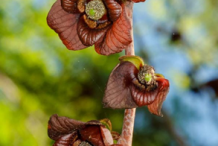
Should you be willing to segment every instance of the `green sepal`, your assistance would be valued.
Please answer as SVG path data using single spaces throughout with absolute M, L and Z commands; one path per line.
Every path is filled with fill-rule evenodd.
M 106 118 L 99 121 L 107 128 L 107 129 L 111 131 L 112 129 L 112 125 L 110 120 Z
M 127 61 L 132 63 L 132 65 L 133 63 L 135 67 L 139 70 L 141 66 L 145 65 L 144 64 L 144 62 L 141 57 L 132 55 L 125 55 L 127 56 L 123 56 L 119 58 L 120 62 L 123 62 Z

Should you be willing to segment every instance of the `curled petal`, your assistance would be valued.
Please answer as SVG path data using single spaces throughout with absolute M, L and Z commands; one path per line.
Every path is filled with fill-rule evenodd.
M 128 16 L 127 13 L 127 9 L 124 3 L 121 4 L 122 8 L 122 12 L 120 16 L 113 24 L 111 28 L 107 31 L 106 36 L 99 41 L 96 42 L 95 47 L 96 52 L 100 53 L 98 54 L 108 55 L 120 52 L 125 48 L 132 42 L 131 29 L 131 20 Z
M 72 13 L 78 13 L 79 12 L 77 8 L 77 0 L 61 0 L 61 5 L 63 9 L 67 12 Z
M 57 140 L 55 142 L 53 146 L 68 146 L 75 142 L 77 138 L 77 134 L 78 133 L 74 132 L 73 133 L 65 135 L 61 137 Z
M 110 131 L 106 128 L 103 126 L 101 126 L 100 129 L 103 141 L 105 145 L 106 146 L 112 145 L 113 143 L 113 138 Z
M 160 77 L 157 78 L 158 86 L 158 90 L 157 88 L 158 93 L 155 100 L 152 104 L 148 105 L 148 108 L 150 112 L 154 114 L 159 116 L 163 116 L 161 112 L 161 110 L 163 102 L 165 99 L 169 91 L 169 81 L 167 79 Z
M 146 91 L 144 86 L 140 84 L 136 78 L 136 74 L 133 80 L 134 81 L 131 87 L 131 93 L 132 97 L 135 102 L 139 107 L 151 104 L 155 100 L 158 93 L 158 90 L 156 90 L 148 92 Z
M 66 12 L 61 6 L 61 0 L 57 0 L 52 7 L 47 17 L 47 22 L 50 27 L 56 32 L 57 32 L 64 45 L 69 49 L 72 50 L 78 50 L 86 48 L 88 46 L 83 45 L 79 38 L 79 37 L 77 33 L 77 25 L 80 14 L 71 14 Z
M 90 29 L 86 23 L 85 23 L 83 18 L 81 17 L 78 24 L 78 29 L 77 27 L 79 37 L 83 44 L 87 46 L 91 46 L 92 45 L 103 38 L 106 32 L 109 27 L 109 26 L 106 27 L 102 29 Z
M 138 71 L 137 69 L 132 63 L 128 62 L 124 62 L 122 63 L 117 65 L 110 75 L 109 78 L 105 92 L 105 94 L 103 100 L 104 107 L 115 108 L 134 108 L 138 106 L 134 101 L 133 99 L 130 91 L 131 89 L 132 79 Z
M 141 2 L 145 2 L 147 0 L 131 0 L 132 2 L 137 3 Z
M 52 115 L 48 123 L 48 135 L 51 139 L 56 140 L 62 136 L 66 134 L 72 133 L 72 131 L 82 128 L 85 124 L 85 123 L 71 119 L 70 119 L 66 117 L 59 117 L 56 115 Z
M 80 13 L 83 13 L 85 10 L 85 4 L 86 0 L 77 0 L 77 8 Z
M 112 21 L 116 21 L 119 17 L 122 11 L 122 8 L 119 3 L 118 3 L 114 0 L 106 0 L 104 1 L 108 9 L 109 16 Z
M 114 140 L 118 141 L 120 137 L 120 134 L 118 132 L 112 131 L 111 133 Z
M 93 144 L 93 145 L 100 146 L 105 146 L 103 142 L 103 140 L 101 134 L 100 127 L 98 126 L 86 126 L 86 127 L 82 129 L 81 128 L 79 132 L 82 138 L 83 139 Z
M 86 122 L 85 125 L 92 125 L 99 126 L 103 125 L 100 121 L 94 120 L 93 120 Z

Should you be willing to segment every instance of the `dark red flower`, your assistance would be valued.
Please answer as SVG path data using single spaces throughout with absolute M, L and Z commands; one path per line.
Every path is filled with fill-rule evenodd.
M 144 64 L 143 60 L 139 57 L 135 56 L 124 56 L 120 58 L 120 64 L 117 65 L 110 75 L 105 92 L 105 97 L 104 95 L 103 103 L 105 107 L 116 108 L 133 108 L 147 105 L 150 112 L 157 115 L 162 116 L 161 112 L 162 104 L 166 97 L 169 90 L 169 81 L 162 76 L 161 74 L 157 74 L 154 72 L 154 68 L 148 65 Z
M 55 142 L 53 146 L 121 146 L 123 145 L 113 144 L 113 138 L 110 131 L 111 129 L 111 124 L 109 120 L 108 119 L 104 119 L 99 121 L 93 120 L 85 123 L 80 121 L 73 120 L 66 117 L 59 117 L 56 115 L 52 115 L 48 123 L 48 135 L 51 139 L 55 140 Z M 113 134 L 114 132 L 117 137 L 117 135 L 114 131 Z
M 67 48 L 71 50 L 78 50 L 83 49 L 89 46 L 95 45 L 95 49 L 98 53 L 103 55 L 107 55 L 120 52 L 125 48 L 132 42 L 131 29 L 131 20 L 127 13 L 127 9 L 124 2 L 113 0 L 57 0 L 51 9 L 48 15 L 47 20 L 48 25 L 55 31 L 57 32 L 60 38 Z M 137 0 L 134 1 L 138 2 Z

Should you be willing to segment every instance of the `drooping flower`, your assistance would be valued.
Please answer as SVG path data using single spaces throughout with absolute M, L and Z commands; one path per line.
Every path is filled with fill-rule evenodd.
M 110 121 L 111 120 L 105 119 L 99 121 L 95 120 L 93 120 L 85 123 L 80 121 L 75 120 L 65 117 L 59 117 L 56 115 L 52 115 L 48 123 L 48 135 L 51 139 L 55 140 L 55 142 L 53 146 L 123 146 L 118 144 L 113 144 L 113 139 L 115 137 L 119 137 L 117 133 L 112 131 L 112 132 L 114 134 L 113 138 L 111 133 L 111 132 L 112 127 Z
M 95 50 L 100 54 L 105 55 L 109 55 L 115 53 L 121 52 L 125 48 L 132 42 L 131 29 L 131 19 L 128 15 L 126 6 L 125 6 L 124 2 L 116 0 L 57 0 L 51 9 L 48 15 L 47 20 L 48 25 L 55 31 L 57 32 L 60 38 L 67 48 L 71 50 L 78 50 L 83 49 L 89 46 L 95 45 Z M 136 2 L 145 1 L 143 0 L 133 0 Z
M 104 98 L 103 99 L 103 103 L 105 107 L 114 108 L 134 108 L 143 106 L 147 105 L 150 112 L 157 115 L 162 116 L 161 112 L 162 104 L 166 97 L 169 90 L 169 80 L 165 79 L 163 75 L 155 73 L 154 68 L 144 63 L 140 57 L 136 56 L 124 56 L 119 59 L 120 63 L 116 66 L 110 75 L 105 92 Z

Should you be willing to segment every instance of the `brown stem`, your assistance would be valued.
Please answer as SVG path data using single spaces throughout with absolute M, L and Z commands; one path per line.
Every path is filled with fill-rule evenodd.
M 128 1 L 126 1 L 125 6 L 126 4 L 126 9 L 127 15 L 131 23 L 131 26 L 132 30 L 131 28 L 132 43 L 130 43 L 130 44 L 125 50 L 125 55 L 135 55 L 134 46 L 133 31 L 133 20 L 132 16 L 133 10 L 133 4 L 135 3 Z
M 134 124 L 136 108 L 132 108 L 134 109 L 125 109 L 123 125 L 123 127 L 121 135 L 118 141 L 118 144 L 122 144 L 124 146 L 132 146 L 132 142 L 133 134 Z M 128 17 L 130 20 L 132 28 L 131 31 L 132 40 L 133 40 L 133 22 L 132 16 L 133 10 L 133 2 L 126 1 L 126 3 L 125 4 L 127 9 L 126 10 Z M 125 50 L 125 55 L 133 55 L 135 54 L 134 49 L 134 41 L 133 41 L 132 42 Z
M 132 140 L 133 134 L 134 124 L 135 116 L 136 108 L 132 108 L 134 109 L 125 109 L 124 117 L 123 126 L 122 132 L 120 137 L 118 141 L 118 144 L 122 144 L 124 146 L 132 146 Z

